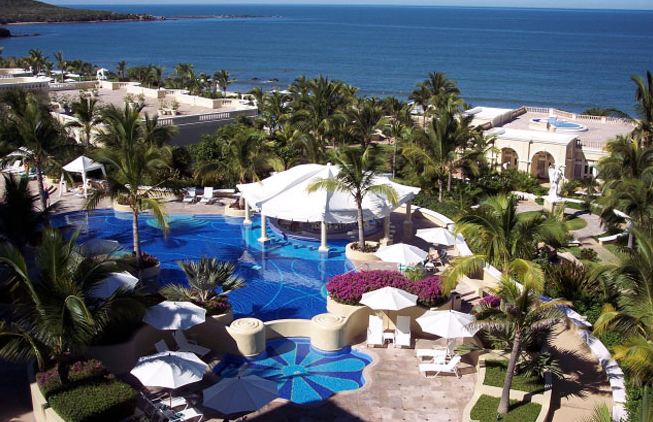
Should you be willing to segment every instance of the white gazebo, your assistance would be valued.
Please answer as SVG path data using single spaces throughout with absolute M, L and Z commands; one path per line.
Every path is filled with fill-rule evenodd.
M 299 222 L 321 222 L 321 244 L 319 251 L 327 252 L 327 224 L 337 223 L 344 224 L 357 223 L 357 207 L 353 198 L 349 193 L 341 192 L 330 193 L 324 190 L 309 193 L 307 189 L 317 179 L 336 178 L 340 170 L 337 165 L 304 164 L 292 168 L 286 171 L 277 173 L 259 182 L 236 185 L 245 201 L 246 218 L 244 224 L 251 224 L 249 209 L 251 208 L 261 213 L 261 233 L 260 242 L 266 242 L 267 217 Z M 384 237 L 389 239 L 390 223 L 390 215 L 397 206 L 406 205 L 406 222 L 411 223 L 411 209 L 410 202 L 421 189 L 398 184 L 383 176 L 377 176 L 373 183 L 392 186 L 398 193 L 398 203 L 395 207 L 385 196 L 368 193 L 363 200 L 364 221 L 369 221 L 384 218 Z
M 63 171 L 71 173 L 80 173 L 82 177 L 83 187 L 83 192 L 85 199 L 87 196 L 87 173 L 96 170 L 101 170 L 104 176 L 106 177 L 106 173 L 104 165 L 93 160 L 85 156 L 80 156 L 71 162 L 63 166 Z M 62 171 L 60 183 L 60 188 L 59 197 L 61 197 L 64 183 L 64 175 Z

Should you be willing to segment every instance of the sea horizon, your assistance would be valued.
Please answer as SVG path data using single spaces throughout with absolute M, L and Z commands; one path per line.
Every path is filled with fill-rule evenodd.
M 396 5 L 192 4 L 78 4 L 74 6 L 129 12 L 147 13 L 157 16 L 235 16 L 229 19 L 212 18 L 200 19 L 185 18 L 147 22 L 78 23 L 73 25 L 28 24 L 11 27 L 20 33 L 39 33 L 34 37 L 22 37 L 1 41 L 5 56 L 24 55 L 31 48 L 39 48 L 50 56 L 61 49 L 69 59 L 79 58 L 110 69 L 120 60 L 126 60 L 129 66 L 152 64 L 163 66 L 167 72 L 172 72 L 176 63 L 192 63 L 198 72 L 212 73 L 224 67 L 238 80 L 233 89 L 245 91 L 255 87 L 282 89 L 299 76 L 313 77 L 323 75 L 349 83 L 359 88 L 361 95 L 407 98 L 413 88 L 431 72 L 441 71 L 460 84 L 464 98 L 473 105 L 507 107 L 526 105 L 560 108 L 577 112 L 596 106 L 618 108 L 630 113 L 634 111 L 633 87 L 630 77 L 653 68 L 653 58 L 649 53 L 653 40 L 653 10 L 570 9 L 421 5 Z

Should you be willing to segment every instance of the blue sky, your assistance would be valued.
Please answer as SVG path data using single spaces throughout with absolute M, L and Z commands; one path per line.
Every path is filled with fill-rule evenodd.
M 567 8 L 614 9 L 653 9 L 653 0 L 495 0 L 491 1 L 481 0 L 194 0 L 188 1 L 172 0 L 54 0 L 45 0 L 54 4 L 100 4 L 104 5 L 113 4 L 204 4 L 316 4 L 377 4 L 410 5 L 457 6 L 484 7 L 510 7 Z

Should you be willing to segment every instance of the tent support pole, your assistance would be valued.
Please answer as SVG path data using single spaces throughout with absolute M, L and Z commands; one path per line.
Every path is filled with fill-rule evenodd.
M 245 198 L 244 202 L 245 214 L 245 219 L 243 223 L 243 224 L 247 225 L 251 225 L 252 224 L 250 212 L 251 212 L 248 203 L 248 202 Z
M 322 221 L 321 224 L 321 243 L 319 248 L 318 251 L 323 253 L 327 253 L 329 250 L 327 243 L 327 226 L 326 222 Z
M 262 213 L 261 214 L 261 236 L 257 240 L 261 243 L 265 243 L 269 241 L 270 240 L 267 235 L 267 220 L 266 216 Z

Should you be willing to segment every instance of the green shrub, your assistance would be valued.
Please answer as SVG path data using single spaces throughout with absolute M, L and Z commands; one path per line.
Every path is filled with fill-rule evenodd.
M 493 195 L 501 193 L 508 193 L 512 191 L 519 191 L 532 193 L 538 195 L 542 195 L 546 193 L 546 189 L 539 184 L 538 180 L 533 177 L 529 174 L 525 172 L 511 169 L 500 172 L 481 176 L 473 182 L 488 195 Z
M 108 373 L 100 361 L 93 359 L 85 361 L 78 361 L 71 364 L 69 368 L 68 375 L 68 385 L 62 386 L 60 377 L 57 368 L 53 368 L 36 374 L 36 380 L 42 393 L 46 399 L 52 394 L 59 392 L 63 389 L 69 388 L 94 380 L 103 378 Z
M 544 203 L 544 199 L 541 197 L 539 197 L 535 199 L 535 203 L 537 203 L 539 205 L 543 205 Z
M 507 370 L 507 361 L 499 360 L 487 360 L 485 364 L 486 366 L 486 372 L 484 382 L 485 385 L 500 387 L 503 387 L 503 385 Z M 512 389 L 528 392 L 541 392 L 544 388 L 544 384 L 541 379 L 520 374 L 515 374 L 512 384 Z
M 118 421 L 133 415 L 136 406 L 137 392 L 130 386 L 111 377 L 78 386 L 72 389 L 63 391 L 52 395 L 48 399 L 50 406 L 65 420 L 69 422 L 109 422 Z
M 501 418 L 497 418 L 497 411 L 500 399 L 497 397 L 493 397 L 486 395 L 481 395 L 471 411 L 471 419 L 483 422 L 495 422 L 499 420 L 507 422 L 534 422 L 537 418 L 541 410 L 541 405 L 529 402 L 525 403 L 512 400 L 508 414 Z
M 565 224 L 568 230 L 571 231 L 579 230 L 586 227 L 587 226 L 587 222 L 583 219 L 578 217 L 573 217 L 565 220 Z
M 595 250 L 588 248 L 582 248 L 580 251 L 580 259 L 585 260 L 592 261 L 594 262 L 598 260 L 598 254 Z

